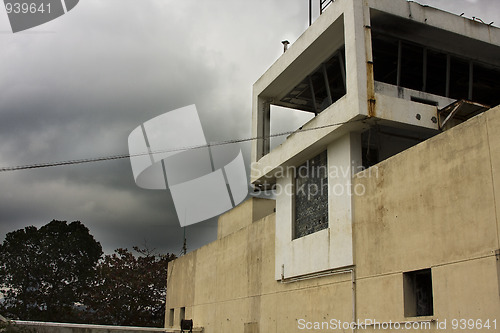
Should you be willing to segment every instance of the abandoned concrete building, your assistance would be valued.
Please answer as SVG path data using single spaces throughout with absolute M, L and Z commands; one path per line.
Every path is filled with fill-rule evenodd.
M 275 190 L 276 200 L 252 198 L 219 218 L 217 240 L 176 260 L 169 266 L 166 315 L 166 326 L 172 331 L 179 331 L 181 319 L 192 319 L 196 328 L 207 333 L 234 332 L 252 333 L 316 331 L 394 331 L 401 329 L 418 332 L 452 332 L 463 329 L 500 331 L 500 192 L 500 100 L 500 29 L 476 19 L 470 19 L 404 0 L 322 0 L 321 15 L 254 84 L 252 106 L 253 145 L 252 150 L 251 182 L 257 191 Z M 271 114 L 274 107 L 285 107 L 290 112 L 310 112 L 314 117 L 272 150 L 269 142 Z

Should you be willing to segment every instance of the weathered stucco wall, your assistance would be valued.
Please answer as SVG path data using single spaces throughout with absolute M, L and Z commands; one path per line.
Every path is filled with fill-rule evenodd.
M 174 261 L 169 268 L 167 307 L 167 318 L 171 308 L 185 307 L 186 318 L 193 318 L 195 326 L 203 326 L 205 332 L 293 332 L 297 327 L 297 319 L 306 314 L 312 314 L 317 308 L 346 320 L 351 318 L 349 307 L 340 307 L 332 301 L 333 297 L 346 303 L 351 303 L 351 279 L 349 274 L 337 276 L 316 281 L 311 280 L 290 284 L 278 284 L 274 278 L 274 234 L 275 213 L 224 238 Z M 177 317 L 174 325 L 178 325 Z
M 192 318 L 196 326 L 203 326 L 205 332 L 266 332 L 301 332 L 300 323 L 329 322 L 333 320 L 352 321 L 354 306 L 356 321 L 372 319 L 381 322 L 433 321 L 425 332 L 437 332 L 436 322 L 447 320 L 447 329 L 439 332 L 451 332 L 451 319 L 480 319 L 500 322 L 499 257 L 495 253 L 500 247 L 499 222 L 497 216 L 500 194 L 500 129 L 500 108 L 496 108 L 393 157 L 377 165 L 371 174 L 358 174 L 353 181 L 354 185 L 365 186 L 365 195 L 353 197 L 353 248 L 355 267 L 355 296 L 354 300 L 350 271 L 344 271 L 334 275 L 287 283 L 276 281 L 274 276 L 275 254 L 275 214 L 253 222 L 201 249 L 176 260 L 169 268 L 167 307 L 167 323 L 171 307 L 176 315 L 173 326 L 178 325 L 178 309 L 185 307 L 186 318 Z M 404 317 L 403 272 L 431 268 L 434 314 L 429 317 Z M 225 224 L 242 215 L 237 208 L 224 216 Z M 362 331 L 378 331 L 369 326 Z
M 494 252 L 500 248 L 499 222 L 497 215 L 500 169 L 500 134 L 498 130 L 500 123 L 500 108 L 496 108 L 389 159 L 377 165 L 378 172 L 369 177 L 359 173 L 353 183 L 365 186 L 366 195 L 354 198 L 354 248 L 357 278 L 358 316 L 397 321 L 404 320 L 403 301 L 402 272 L 431 268 L 434 300 L 434 318 L 453 320 L 458 318 L 475 319 L 500 319 L 499 276 L 499 262 Z M 374 298 L 381 306 L 373 306 Z

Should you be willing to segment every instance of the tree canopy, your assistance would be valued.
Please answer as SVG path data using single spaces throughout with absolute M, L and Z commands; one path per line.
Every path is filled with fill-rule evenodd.
M 83 294 L 94 275 L 95 266 L 102 254 L 102 249 L 100 243 L 96 241 L 87 228 L 80 221 L 70 222 L 54 220 L 39 229 L 33 226 L 8 233 L 3 243 L 0 247 L 0 279 L 5 301 L 0 306 L 6 316 L 28 320 L 59 321 L 63 318 L 73 321 L 75 313 L 75 305 L 82 301 Z
M 176 257 L 170 254 L 164 255 L 155 254 L 147 249 L 140 249 L 134 246 L 134 250 L 140 255 L 135 255 L 126 249 L 117 249 L 113 254 L 104 256 L 97 267 L 96 277 L 87 292 L 84 303 L 87 308 L 88 321 L 97 324 L 106 324 L 132 326 L 140 326 L 163 327 L 164 321 L 167 274 L 167 266 L 169 261 Z
M 156 254 L 151 250 L 134 247 L 136 255 L 127 249 L 117 249 L 113 254 L 103 255 L 100 243 L 96 241 L 87 228 L 80 221 L 70 222 L 54 220 L 41 228 L 29 227 L 8 233 L 4 241 L 0 246 L 0 291 L 4 296 L 4 300 L 0 304 L 0 313 L 11 319 L 133 326 L 163 327 L 166 296 L 167 268 L 168 262 L 176 258 L 173 254 Z

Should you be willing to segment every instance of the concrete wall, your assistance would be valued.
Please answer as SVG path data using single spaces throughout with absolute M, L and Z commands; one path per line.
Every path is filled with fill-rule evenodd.
M 223 238 L 241 229 L 246 227 L 252 223 L 261 219 L 273 213 L 275 209 L 275 204 L 274 200 L 270 200 L 255 198 L 253 200 L 249 200 L 240 204 L 237 209 L 233 210 L 230 214 L 224 214 L 219 217 L 218 222 L 218 239 Z
M 497 213 L 500 205 L 500 145 L 500 107 L 464 123 L 391 158 L 375 166 L 377 173 L 370 169 L 353 177 L 353 185 L 365 187 L 365 194 L 353 197 L 353 217 L 352 232 L 354 265 L 345 269 L 323 271 L 322 277 L 308 276 L 275 281 L 275 213 L 254 222 L 202 248 L 176 260 L 170 265 L 167 298 L 167 317 L 172 307 L 175 311 L 185 306 L 186 318 L 190 318 L 207 333 L 234 332 L 302 332 L 306 325 L 326 323 L 330 325 L 357 320 L 364 324 L 374 320 L 381 324 L 396 323 L 420 325 L 429 325 L 429 329 L 412 330 L 418 332 L 452 332 L 452 319 L 496 320 L 500 324 L 500 237 Z M 431 268 L 434 314 L 426 317 L 404 317 L 403 273 L 427 268 Z M 226 224 L 234 217 L 241 216 L 243 206 L 225 214 L 224 220 Z M 369 325 L 357 331 L 380 332 L 380 327 Z M 446 319 L 447 330 L 437 330 Z M 314 256 L 315 249 L 311 247 L 310 258 Z
M 320 308 L 345 320 L 351 319 L 351 311 L 347 308 L 340 307 L 332 301 L 332 297 L 343 302 L 351 303 L 351 279 L 349 273 L 318 281 L 304 281 L 292 284 L 280 284 L 274 280 L 274 263 L 275 213 L 240 230 L 201 249 L 176 260 L 170 265 L 167 298 L 167 315 L 170 308 L 186 307 L 186 318 L 193 318 L 195 326 L 202 326 L 205 332 L 294 332 L 297 327 L 297 319 L 307 313 L 313 318 L 314 309 Z M 322 317 L 316 316 L 318 320 Z
M 402 273 L 431 267 L 434 293 L 434 318 L 451 320 L 455 318 L 498 319 L 500 311 L 498 259 L 495 253 L 500 247 L 499 223 L 497 214 L 499 183 L 500 135 L 496 126 L 500 125 L 500 108 L 496 108 L 387 160 L 378 164 L 378 177 L 365 177 L 363 173 L 357 175 L 353 183 L 366 188 L 366 195 L 354 198 L 354 236 L 358 302 L 358 316 L 397 321 L 403 320 Z M 371 303 L 375 294 L 381 307 L 373 307 Z

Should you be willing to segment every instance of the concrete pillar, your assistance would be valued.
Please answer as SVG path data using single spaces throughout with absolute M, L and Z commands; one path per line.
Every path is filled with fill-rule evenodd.
M 255 96 L 252 107 L 252 122 L 253 120 L 252 133 L 253 137 L 258 139 L 253 141 L 252 146 L 252 162 L 256 162 L 270 151 L 270 103 L 266 99 L 259 96 Z
M 352 211 L 353 197 L 358 189 L 352 187 L 352 178 L 362 164 L 361 141 L 361 134 L 352 132 L 345 135 L 332 143 L 328 147 L 329 193 L 329 217 L 330 239 L 330 251 L 329 255 L 331 267 L 338 267 L 347 266 L 353 264 L 352 238 Z

